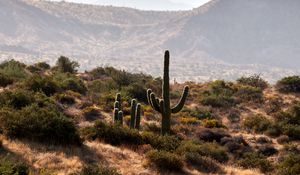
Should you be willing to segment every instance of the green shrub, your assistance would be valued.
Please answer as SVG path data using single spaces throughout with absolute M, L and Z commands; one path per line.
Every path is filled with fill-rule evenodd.
M 288 76 L 290 77 L 286 77 L 278 81 L 276 85 L 277 89 L 282 92 L 292 92 L 299 93 L 300 91 L 300 77 L 298 76 Z
M 16 109 L 20 109 L 27 106 L 31 104 L 35 101 L 34 96 L 34 95 L 32 92 L 23 90 L 16 90 L 14 91 L 5 91 L 2 93 L 0 93 L 0 107 L 11 107 Z
M 262 90 L 263 90 L 268 87 L 268 83 L 259 76 L 261 75 L 251 75 L 253 76 L 245 77 L 244 76 L 238 79 L 237 82 L 240 84 L 255 87 L 253 88 L 258 88 Z
M 229 96 L 221 95 L 208 95 L 210 96 L 206 96 L 202 98 L 201 102 L 203 105 L 215 107 L 231 107 L 235 105 L 236 103 L 234 98 Z
M 272 122 L 264 116 L 260 115 L 254 115 L 256 116 L 251 116 L 246 118 L 243 122 L 243 127 L 247 129 L 250 129 L 256 132 L 261 133 L 267 130 L 272 124 Z
M 64 104 L 66 104 L 71 105 L 76 103 L 74 102 L 76 102 L 74 97 L 67 94 L 59 94 L 55 96 L 56 100 L 57 100 L 61 103 Z
M 56 144 L 80 144 L 81 142 L 78 133 L 74 124 L 71 120 L 67 118 L 62 114 L 54 109 L 49 107 L 44 107 L 42 108 L 35 104 L 32 105 L 17 111 L 9 108 L 2 108 L 0 111 L 0 129 L 4 135 L 10 137 L 25 138 L 30 139 L 41 142 L 46 142 Z
M 272 171 L 274 168 L 270 161 L 269 161 L 263 156 L 256 153 L 245 153 L 242 157 L 242 159 L 238 160 L 238 165 L 248 169 L 251 168 L 257 168 L 264 173 Z
M 77 62 L 73 61 L 72 61 L 68 58 L 64 56 L 60 56 L 56 62 L 55 69 L 62 73 L 72 73 L 72 74 L 77 72 L 77 67 L 78 69 L 79 65 Z
M 165 151 L 160 151 L 154 150 L 149 152 L 148 152 L 146 156 L 149 161 L 149 163 L 154 165 L 158 168 L 162 170 L 175 171 L 181 171 L 183 166 L 183 160 L 176 154 Z
M 200 140 L 208 142 L 212 142 L 217 141 L 215 142 L 220 142 L 222 138 L 226 137 L 230 137 L 230 136 L 227 132 L 226 130 L 218 128 L 210 128 L 212 129 L 206 128 L 201 128 L 197 131 L 196 135 L 198 138 Z
M 13 79 L 8 76 L 4 74 L 0 73 L 0 87 L 5 87 L 11 84 L 13 84 Z
M 208 157 L 205 157 L 198 154 L 192 153 L 186 153 L 185 158 L 188 164 L 193 166 L 194 167 L 199 171 L 206 173 L 222 173 L 223 171 L 221 166 L 214 160 Z
M 227 153 L 225 149 L 217 144 L 215 143 L 210 143 L 198 144 L 191 142 L 184 142 L 178 147 L 179 148 L 175 151 L 181 155 L 184 155 L 188 153 L 194 154 L 198 154 L 202 156 L 209 157 L 219 162 L 224 162 L 228 161 L 229 158 Z
M 59 88 L 58 86 L 51 78 L 47 77 L 42 77 L 37 75 L 35 76 L 34 76 L 25 81 L 24 85 L 26 89 L 31 90 L 35 92 L 40 92 L 40 91 L 44 93 L 48 96 L 50 96 L 58 92 Z
M 279 168 L 277 174 L 280 175 L 295 175 L 300 174 L 300 154 L 290 154 L 279 164 Z
M 64 90 L 71 90 L 75 92 L 82 93 L 80 94 L 85 94 L 87 90 L 87 89 L 84 84 L 81 80 L 76 78 L 71 78 L 70 76 L 70 78 L 63 80 L 61 85 Z
M 239 86 L 237 89 L 237 93 L 236 91 L 235 95 L 239 101 L 246 102 L 262 102 L 263 100 L 263 93 L 261 89 L 256 87 L 248 86 Z
M 100 121 L 97 121 L 94 126 L 96 130 L 96 136 L 97 138 L 106 142 L 113 145 L 129 144 L 134 145 L 138 145 L 142 144 L 142 138 L 138 131 L 137 130 L 133 130 L 126 127 L 123 127 L 119 125 L 110 125 Z
M 150 132 L 143 132 L 142 135 L 143 142 L 146 144 L 149 144 L 154 148 L 158 150 L 170 151 L 174 151 L 180 144 L 180 140 L 174 136 L 165 135 L 165 136 L 154 134 Z
M 206 127 L 207 128 L 220 128 L 225 126 L 219 121 L 215 119 L 206 119 L 202 121 L 202 126 Z
M 28 74 L 25 69 L 26 65 L 17 61 L 13 60 L 9 60 L 11 61 L 6 61 L 0 64 L 0 72 L 1 74 L 6 76 L 11 79 L 16 80 L 23 80 L 27 78 L 28 76 Z
M 3 160 L 5 159 L 1 160 L 0 161 L 0 175 L 27 175 L 29 174 L 29 170 L 28 166 L 22 163 L 18 163 L 14 162 L 14 163 L 7 160 Z
M 99 167 L 95 165 L 88 165 L 90 166 L 85 166 L 79 174 L 80 175 L 120 175 L 116 170 L 108 167 Z

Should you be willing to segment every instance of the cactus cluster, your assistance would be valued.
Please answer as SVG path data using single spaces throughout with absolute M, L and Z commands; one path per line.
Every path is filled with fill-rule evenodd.
M 163 135 L 168 134 L 170 133 L 171 123 L 171 114 L 180 112 L 184 106 L 186 100 L 189 92 L 189 87 L 185 86 L 180 100 L 176 106 L 172 108 L 171 109 L 170 100 L 170 89 L 169 68 L 170 56 L 169 51 L 165 51 L 164 62 L 164 72 L 163 76 L 162 95 L 162 99 L 160 99 L 153 93 L 151 89 L 148 89 L 147 92 L 148 103 L 150 104 L 153 109 L 160 113 L 161 113 L 162 117 L 161 131 Z
M 141 113 L 141 104 L 136 102 L 138 101 L 134 99 L 131 102 L 131 108 L 130 115 L 131 113 L 130 124 L 130 128 L 133 129 L 140 129 Z M 115 125 L 116 124 L 123 125 L 123 114 L 122 107 L 121 94 L 118 93 L 116 96 L 116 99 L 114 105 L 113 120 Z

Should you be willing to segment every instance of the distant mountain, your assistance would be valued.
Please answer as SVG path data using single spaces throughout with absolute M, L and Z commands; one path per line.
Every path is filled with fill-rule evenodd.
M 170 49 L 173 57 L 171 74 L 177 77 L 179 81 L 191 80 L 196 81 L 202 81 L 220 78 L 232 80 L 241 75 L 259 73 L 271 81 L 286 75 L 299 73 L 300 63 L 300 10 L 300 0 L 215 0 L 191 11 L 169 12 L 144 11 L 128 8 L 105 6 L 86 5 L 62 2 L 51 2 L 35 0 L 0 0 L 0 60 L 13 58 L 28 62 L 35 62 L 39 60 L 46 60 L 52 64 L 59 55 L 65 55 L 78 60 L 82 66 L 82 70 L 97 66 L 112 65 L 132 71 L 141 71 L 155 75 L 159 75 L 161 70 L 161 59 L 164 49 Z

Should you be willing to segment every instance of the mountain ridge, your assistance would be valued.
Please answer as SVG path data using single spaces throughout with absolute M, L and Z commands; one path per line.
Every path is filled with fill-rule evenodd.
M 296 10 L 298 2 L 277 0 L 272 2 L 268 0 L 250 2 L 234 0 L 214 0 L 198 8 L 189 11 L 167 12 L 145 11 L 130 8 L 88 5 L 63 2 L 55 2 L 28 0 L 16 0 L 8 1 L 0 0 L 0 24 L 5 27 L 0 29 L 0 56 L 1 61 L 12 58 L 19 59 L 26 62 L 46 61 L 52 64 L 59 55 L 66 55 L 82 63 L 82 70 L 89 69 L 91 65 L 111 65 L 131 71 L 146 72 L 158 76 L 162 68 L 158 66 L 161 61 L 161 52 L 170 48 L 175 69 L 170 72 L 181 81 L 205 81 L 219 78 L 231 80 L 243 75 L 257 73 L 272 81 L 286 75 L 298 73 L 300 62 L 299 58 L 300 34 L 296 29 L 300 24 L 297 19 L 300 15 Z M 184 71 L 184 74 L 178 74 L 177 70 Z M 278 24 L 276 20 L 283 23 L 283 27 Z M 17 49 L 13 53 L 13 48 Z M 248 67 L 246 71 L 243 67 Z M 277 10 L 278 14 L 273 13 Z M 200 68 L 205 70 L 196 70 Z

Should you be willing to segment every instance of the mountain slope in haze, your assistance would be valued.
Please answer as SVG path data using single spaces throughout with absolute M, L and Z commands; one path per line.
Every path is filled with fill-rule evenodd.
M 29 63 L 43 60 L 52 63 L 60 55 L 65 55 L 77 60 L 82 65 L 82 70 L 96 66 L 111 65 L 131 71 L 151 73 L 156 76 L 160 74 L 162 68 L 160 67 L 163 50 L 170 49 L 173 57 L 171 75 L 177 77 L 179 81 L 193 80 L 200 81 L 214 79 L 234 79 L 245 74 L 261 73 L 267 79 L 272 81 L 289 74 L 295 74 L 300 67 L 300 30 L 300 13 L 297 9 L 300 2 L 293 0 L 215 0 L 191 11 L 169 12 L 143 11 L 129 8 L 89 5 L 61 2 L 49 2 L 37 0 L 0 0 L 0 60 L 15 58 Z

